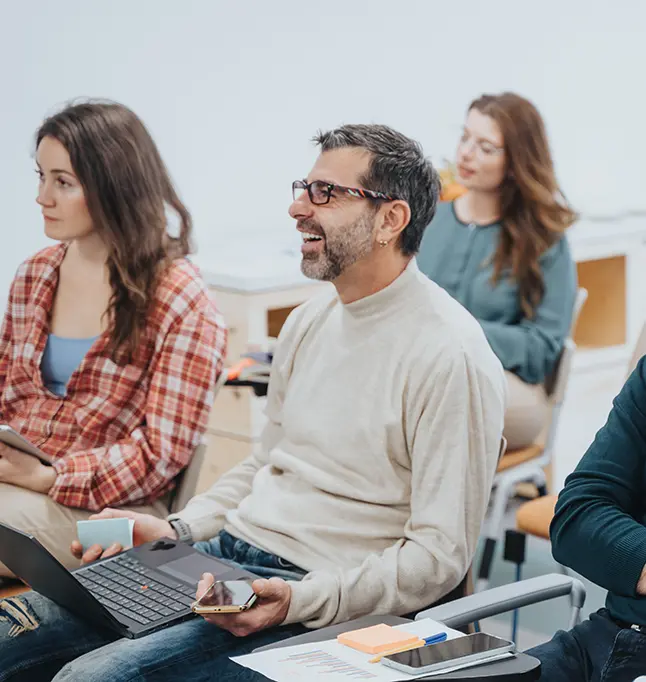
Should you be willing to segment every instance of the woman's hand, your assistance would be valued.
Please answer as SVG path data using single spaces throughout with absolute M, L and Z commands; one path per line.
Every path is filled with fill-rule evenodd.
M 147 514 L 117 509 L 106 508 L 98 514 L 90 516 L 88 520 L 116 518 L 126 518 L 135 520 L 133 531 L 133 545 L 138 546 L 164 537 L 176 538 L 177 534 L 168 521 Z M 108 557 L 123 551 L 124 547 L 115 543 L 104 551 L 100 545 L 93 545 L 84 552 L 80 542 L 74 541 L 71 546 L 71 553 L 83 563 L 90 563 L 99 559 Z
M 44 464 L 36 457 L 22 452 L 4 443 L 0 443 L 0 482 L 7 483 L 43 494 L 47 494 L 54 484 L 56 479 L 56 472 L 53 467 Z

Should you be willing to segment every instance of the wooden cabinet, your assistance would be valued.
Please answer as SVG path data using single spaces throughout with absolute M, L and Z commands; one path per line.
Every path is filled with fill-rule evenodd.
M 574 258 L 576 262 L 579 286 L 588 289 L 588 298 L 583 308 L 574 336 L 578 348 L 574 360 L 574 370 L 587 370 L 603 366 L 616 365 L 621 367 L 623 371 L 638 338 L 645 318 L 646 309 L 643 299 L 643 293 L 646 287 L 646 217 L 633 217 L 622 220 L 597 220 L 583 219 L 567 232 Z
M 580 287 L 586 288 L 588 292 L 588 299 L 582 310 L 573 338 L 581 351 L 624 346 L 627 342 L 627 306 L 626 255 L 621 254 L 609 257 L 580 261 L 577 265 L 578 282 Z

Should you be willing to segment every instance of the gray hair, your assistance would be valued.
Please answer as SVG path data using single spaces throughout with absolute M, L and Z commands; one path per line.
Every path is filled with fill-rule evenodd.
M 425 157 L 420 144 L 387 126 L 374 124 L 354 124 L 342 126 L 327 132 L 319 131 L 312 141 L 320 146 L 322 152 L 347 147 L 358 147 L 369 151 L 372 156 L 367 174 L 359 179 L 364 188 L 385 193 L 407 202 L 411 211 L 410 221 L 400 235 L 399 244 L 401 250 L 406 256 L 418 253 L 425 229 L 434 216 L 440 193 L 440 178 L 430 160 Z

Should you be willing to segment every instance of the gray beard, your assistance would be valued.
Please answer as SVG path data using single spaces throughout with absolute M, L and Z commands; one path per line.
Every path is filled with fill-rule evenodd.
M 301 271 L 308 278 L 321 281 L 332 281 L 338 278 L 346 269 L 371 253 L 373 248 L 372 227 L 372 214 L 363 214 L 356 222 L 345 228 L 337 228 L 335 239 L 329 239 L 325 233 L 325 247 L 323 253 L 314 257 L 303 256 L 301 262 Z

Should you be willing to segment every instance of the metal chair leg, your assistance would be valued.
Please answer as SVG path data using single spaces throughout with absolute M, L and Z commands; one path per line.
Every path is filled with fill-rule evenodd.
M 504 521 L 504 516 L 515 485 L 515 481 L 502 479 L 498 483 L 492 493 L 492 500 L 491 511 L 487 524 L 487 529 L 485 535 L 485 543 L 484 550 L 479 569 L 475 590 L 477 592 L 484 590 L 488 586 L 491 567 L 493 560 L 497 541 L 502 537 Z
M 488 586 L 491 567 L 497 542 L 495 538 L 486 537 L 483 553 L 478 571 L 478 575 L 475 587 L 475 592 L 484 591 Z
M 503 555 L 505 560 L 514 564 L 516 568 L 516 582 L 520 582 L 522 578 L 522 567 L 525 561 L 526 551 L 526 535 L 519 531 L 510 529 L 505 532 L 504 548 Z M 519 609 L 514 609 L 512 616 L 511 641 L 516 642 L 518 630 L 519 616 Z

